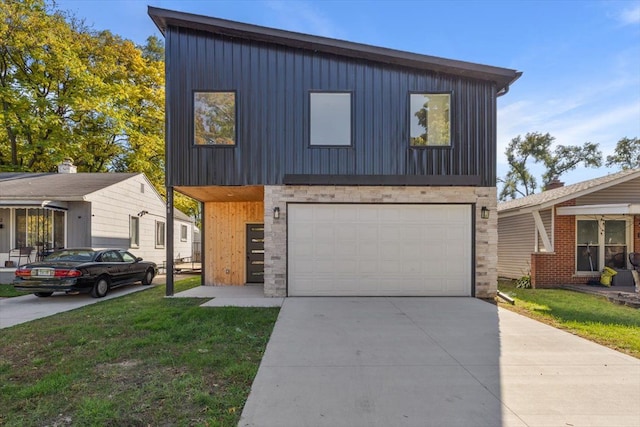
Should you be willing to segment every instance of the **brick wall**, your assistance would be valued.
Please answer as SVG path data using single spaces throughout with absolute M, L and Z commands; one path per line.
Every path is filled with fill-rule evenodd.
M 553 287 L 562 284 L 584 284 L 593 278 L 590 276 L 576 276 L 575 271 L 576 244 L 575 227 L 575 216 L 571 215 L 557 215 L 554 208 L 554 219 L 555 223 L 554 232 L 554 253 L 533 253 L 531 256 L 531 278 L 533 287 Z M 570 206 L 575 206 L 575 200 L 571 200 L 555 206 L 557 207 Z
M 575 225 L 575 216 L 559 216 L 555 215 L 555 237 L 554 253 L 535 253 L 531 255 L 532 275 L 532 286 L 537 287 L 552 287 L 561 284 L 584 284 L 591 280 L 599 278 L 600 273 L 596 272 L 592 275 L 575 275 L 576 246 Z M 640 251 L 640 216 L 636 215 L 633 222 L 633 246 L 630 246 L 629 251 Z M 557 206 L 574 206 L 576 201 L 570 201 Z
M 265 296 L 286 296 L 287 288 L 287 244 L 286 223 L 288 202 L 341 203 L 476 203 L 476 213 L 475 236 L 476 242 L 475 293 L 478 298 L 493 298 L 497 291 L 497 237 L 496 191 L 495 187 L 395 187 L 377 186 L 373 187 L 359 186 L 265 186 L 264 204 L 265 244 Z M 489 220 L 482 220 L 480 216 L 480 208 L 485 205 L 492 211 Z M 277 221 L 273 219 L 273 210 L 276 206 L 280 208 L 280 217 Z

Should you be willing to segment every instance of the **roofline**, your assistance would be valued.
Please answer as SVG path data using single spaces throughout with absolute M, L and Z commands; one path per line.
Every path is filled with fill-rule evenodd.
M 148 14 L 164 36 L 168 26 L 180 27 L 199 30 L 231 37 L 276 44 L 318 52 L 327 53 L 426 70 L 462 76 L 475 79 L 496 82 L 498 96 L 506 93 L 510 87 L 523 73 L 516 70 L 413 53 L 325 37 L 316 36 L 211 17 L 148 6 Z
M 519 213 L 525 213 L 547 209 L 552 207 L 560 203 L 580 197 L 598 191 L 608 188 L 614 185 L 620 184 L 640 177 L 640 168 L 634 173 L 629 173 L 629 174 L 601 184 L 554 199 L 541 204 L 526 205 L 510 209 L 500 210 L 497 211 L 499 215 L 504 213 L 508 216 Z

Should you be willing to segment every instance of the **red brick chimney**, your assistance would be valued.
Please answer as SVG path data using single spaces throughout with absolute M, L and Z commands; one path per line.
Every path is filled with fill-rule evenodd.
M 558 178 L 554 178 L 545 186 L 544 191 L 546 191 L 558 188 L 563 187 L 565 183 L 560 181 Z

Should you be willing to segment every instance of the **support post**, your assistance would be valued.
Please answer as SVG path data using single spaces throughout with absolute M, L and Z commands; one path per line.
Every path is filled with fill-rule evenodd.
M 174 207 L 173 186 L 166 186 L 166 196 L 167 200 L 166 209 L 167 231 L 166 258 L 166 296 L 173 296 L 174 292 L 174 255 L 173 257 L 174 249 Z

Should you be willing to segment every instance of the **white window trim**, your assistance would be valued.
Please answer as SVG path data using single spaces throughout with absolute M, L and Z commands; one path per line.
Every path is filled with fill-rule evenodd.
M 155 221 L 155 227 L 154 231 L 155 237 L 154 236 L 155 246 L 157 248 L 164 248 L 166 244 L 166 226 L 165 222 L 161 221 Z M 162 242 L 159 242 L 158 237 L 158 228 L 161 223 L 162 225 L 163 233 L 162 237 L 163 237 Z
M 589 272 L 591 271 L 577 271 L 578 252 L 575 250 L 574 265 L 574 271 L 576 276 L 592 276 L 597 273 L 598 275 L 604 267 L 605 251 L 605 245 L 604 238 L 602 234 L 604 231 L 604 221 L 619 221 L 624 220 L 626 223 L 625 227 L 626 233 L 625 237 L 627 250 L 627 257 L 625 257 L 625 268 L 629 269 L 629 264 L 628 255 L 633 249 L 633 215 L 576 215 L 574 223 L 575 237 L 574 248 L 577 249 L 578 243 L 577 222 L 580 220 L 597 220 L 599 224 L 598 247 L 598 258 L 597 263 L 600 271 Z
M 129 231 L 130 247 L 133 248 L 139 248 L 140 246 L 140 219 L 136 216 L 130 216 L 129 227 Z M 132 224 L 135 220 L 137 223 L 137 235 L 133 236 Z M 135 240 L 134 242 L 134 238 L 135 236 Z

